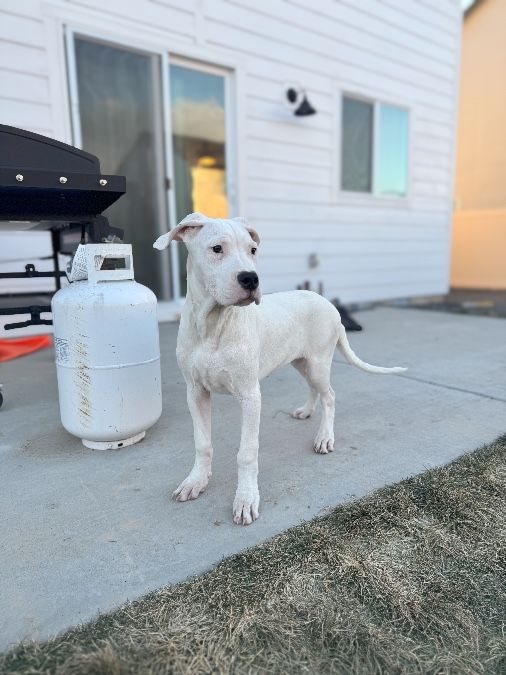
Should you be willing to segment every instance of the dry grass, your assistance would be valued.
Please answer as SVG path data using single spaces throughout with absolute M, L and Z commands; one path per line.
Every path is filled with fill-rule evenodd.
M 57 673 L 61 675 L 102 675 L 186 673 L 381 673 L 389 675 L 419 673 L 474 675 L 480 673 L 506 673 L 506 535 L 506 435 L 492 444 L 448 466 L 414 477 L 289 531 L 258 547 L 224 561 L 214 571 L 177 586 L 163 589 L 98 620 L 44 644 L 21 646 L 0 659 L 0 673 Z

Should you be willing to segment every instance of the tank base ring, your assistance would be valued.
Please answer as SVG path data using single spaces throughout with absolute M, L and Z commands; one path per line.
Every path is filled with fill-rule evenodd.
M 84 446 L 91 449 L 102 450 L 120 449 L 135 444 L 144 438 L 146 434 L 146 430 L 141 432 L 124 440 L 108 441 L 104 442 L 82 439 L 82 442 Z

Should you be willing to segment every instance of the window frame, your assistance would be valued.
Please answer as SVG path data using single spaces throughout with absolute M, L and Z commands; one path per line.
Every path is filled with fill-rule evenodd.
M 336 113 L 336 130 L 337 142 L 333 145 L 337 152 L 335 159 L 335 183 L 337 190 L 337 202 L 348 204 L 365 203 L 383 204 L 402 208 L 410 205 L 412 196 L 411 173 L 413 114 L 413 107 L 408 103 L 400 103 L 386 96 L 378 95 L 369 95 L 346 88 L 337 91 L 334 109 Z M 351 99 L 372 105 L 373 109 L 371 168 L 371 192 L 366 192 L 342 189 L 342 164 L 343 122 L 342 118 L 343 102 L 345 98 Z M 406 170 L 406 193 L 402 195 L 381 194 L 377 190 L 377 175 L 376 162 L 378 154 L 378 148 L 379 114 L 381 105 L 399 108 L 406 111 L 408 115 L 407 165 Z

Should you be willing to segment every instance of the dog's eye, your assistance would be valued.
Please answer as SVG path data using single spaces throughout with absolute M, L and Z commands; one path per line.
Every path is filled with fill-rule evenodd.
M 256 255 L 255 254 L 257 250 L 256 246 L 255 248 L 254 246 L 251 250 L 252 255 Z
M 221 253 L 222 251 L 223 250 L 221 245 L 216 245 L 212 247 L 212 250 L 216 253 Z

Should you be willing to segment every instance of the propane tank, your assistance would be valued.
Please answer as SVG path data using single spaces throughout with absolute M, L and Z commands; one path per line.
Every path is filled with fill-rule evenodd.
M 78 248 L 81 259 L 81 279 L 60 290 L 52 298 L 52 308 L 61 421 L 66 430 L 80 438 L 85 446 L 94 449 L 115 449 L 134 444 L 144 437 L 147 429 L 159 419 L 162 411 L 159 339 L 156 296 L 149 289 L 134 281 L 134 273 L 131 244 L 87 244 Z

